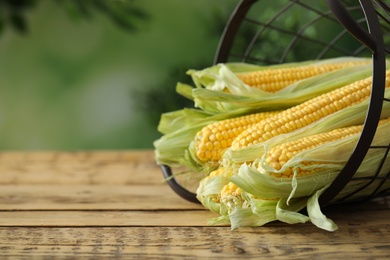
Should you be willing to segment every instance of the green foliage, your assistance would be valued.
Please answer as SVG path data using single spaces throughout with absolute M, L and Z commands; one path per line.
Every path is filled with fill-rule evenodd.
M 60 1 L 37 1 L 35 5 L 24 12 L 28 33 L 23 34 L 9 26 L 0 36 L 0 136 L 0 150 L 26 150 L 125 149 L 152 148 L 152 142 L 160 136 L 157 130 L 158 119 L 161 113 L 186 106 L 185 100 L 175 92 L 176 82 L 189 80 L 184 71 L 190 68 L 201 68 L 212 64 L 214 54 L 225 23 L 237 1 L 233 0 L 220 3 L 207 0 L 183 1 L 179 0 L 113 1 L 118 8 L 125 2 L 129 4 L 129 8 L 140 10 L 146 15 L 126 14 L 134 29 L 121 27 L 106 12 L 85 0 L 79 2 L 90 3 L 84 13 L 74 0 Z
M 28 27 L 25 15 L 26 15 L 26 12 L 36 6 L 37 0 L 0 0 L 0 33 L 8 26 L 9 26 L 17 31 L 22 33 L 26 32 Z
M 72 19 L 91 19 L 96 12 L 106 16 L 117 26 L 130 32 L 134 32 L 138 30 L 136 23 L 140 20 L 147 20 L 149 17 L 145 10 L 139 8 L 133 1 L 109 0 L 111 1 L 103 0 L 55 0 L 67 13 Z M 29 28 L 27 16 L 38 4 L 39 0 L 0 0 L 0 34 L 4 28 L 9 26 L 13 29 L 21 33 L 26 33 Z
M 128 31 L 133 32 L 137 30 L 137 26 L 136 24 L 138 20 L 145 20 L 149 18 L 148 14 L 146 13 L 144 9 L 139 8 L 132 0 L 127 1 L 119 0 L 113 0 L 109 1 L 105 0 L 56 0 L 60 5 L 64 7 L 71 16 L 71 17 L 79 19 L 92 18 L 94 12 L 98 12 L 103 14 L 109 18 L 113 23 L 122 28 Z

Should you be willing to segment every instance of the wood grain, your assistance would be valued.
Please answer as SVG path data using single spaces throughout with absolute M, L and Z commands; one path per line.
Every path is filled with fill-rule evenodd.
M 200 205 L 186 201 L 173 192 L 167 185 L 140 185 L 77 185 L 6 185 L 0 188 L 0 210 L 74 210 L 78 209 L 99 210 L 108 210 L 112 209 L 123 210 L 131 210 L 186 209 L 200 209 Z
M 59 259 L 105 259 L 109 258 L 128 259 L 214 259 L 218 258 L 235 259 L 242 257 L 261 259 L 327 259 L 331 258 L 380 259 L 390 259 L 390 196 L 363 202 L 344 205 L 335 205 L 324 209 L 324 213 L 336 222 L 340 229 L 335 232 L 327 232 L 316 227 L 310 223 L 295 225 L 273 222 L 262 227 L 252 228 L 248 227 L 232 230 L 227 226 L 207 226 L 207 220 L 217 215 L 206 210 L 200 205 L 188 202 L 178 196 L 164 183 L 160 169 L 155 163 L 153 151 L 140 151 L 18 152 L 0 152 L 0 253 L 2 259 L 50 258 Z
M 207 226 L 207 219 L 218 216 L 216 214 L 205 210 L 179 210 L 163 211 L 159 210 L 147 211 L 137 211 L 133 210 L 131 211 L 26 211 L 22 212 L 8 211 L 0 211 L 0 217 L 1 221 L 0 226 L 25 227 L 77 227 L 88 227 L 92 226 L 111 227 L 122 226 L 126 227 L 153 226 Z
M 228 259 L 236 259 L 240 257 L 263 259 L 339 259 L 347 256 L 353 259 L 385 259 L 390 257 L 389 240 L 389 232 L 383 233 L 383 240 L 376 241 L 376 232 L 381 232 L 382 228 L 377 225 L 371 226 L 371 233 L 367 233 L 362 228 L 360 231 L 352 227 L 345 226 L 347 232 L 331 233 L 309 226 L 299 227 L 277 224 L 261 228 L 243 228 L 232 231 L 227 227 L 148 227 L 128 228 L 124 227 L 48 228 L 35 227 L 31 228 L 0 228 L 0 240 L 4 241 L 0 248 L 3 256 L 21 257 L 30 256 L 43 256 L 54 255 L 58 257 L 87 257 L 95 259 L 108 257 L 149 259 L 153 258 L 172 259 L 196 259 L 200 257 L 211 259 L 223 258 Z
M 70 226 L 74 227 L 85 226 L 100 226 L 104 227 L 119 226 L 208 226 L 207 219 L 215 217 L 219 215 L 201 208 L 199 209 L 192 209 L 184 210 L 180 209 L 162 210 L 86 210 L 81 211 L 55 210 L 33 211 L 29 210 L 15 211 L 0 211 L 0 226 L 12 226 L 16 227 L 23 226 Z M 376 226 L 390 232 L 390 210 L 376 210 L 371 212 L 371 216 L 369 221 L 362 221 L 361 216 L 366 212 L 361 209 L 355 209 L 348 207 L 343 209 L 331 208 L 324 212 L 338 224 L 344 225 L 346 216 L 348 214 L 348 225 L 355 226 L 359 226 L 364 229 L 370 226 Z M 301 225 L 301 228 L 311 225 L 311 223 Z
M 6 152 L 0 153 L 0 184 L 51 184 L 94 185 L 105 184 L 123 185 L 130 184 L 161 184 L 164 180 L 159 166 L 155 163 L 153 151 L 148 150 L 146 151 L 125 151 L 121 152 L 117 151 L 75 152 Z

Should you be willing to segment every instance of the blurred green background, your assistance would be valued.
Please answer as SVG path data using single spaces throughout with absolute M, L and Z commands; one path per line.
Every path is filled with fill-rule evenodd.
M 0 150 L 67 150 L 110 149 L 145 149 L 154 147 L 152 142 L 160 136 L 156 129 L 161 113 L 183 107 L 187 102 L 175 93 L 176 82 L 189 80 L 185 74 L 186 69 L 206 67 L 212 64 L 220 36 L 228 18 L 238 1 L 181 0 L 136 0 L 132 1 L 70 0 L 1 0 L 0 5 L 0 144 Z

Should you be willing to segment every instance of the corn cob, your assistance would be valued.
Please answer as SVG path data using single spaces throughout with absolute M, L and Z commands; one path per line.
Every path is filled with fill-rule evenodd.
M 201 161 L 217 161 L 222 158 L 222 154 L 224 150 L 228 148 L 236 137 L 247 128 L 264 119 L 275 115 L 279 112 L 273 111 L 269 112 L 265 112 L 259 113 L 218 121 L 208 125 L 200 130 L 197 134 L 195 138 L 195 150 L 197 158 Z
M 363 126 L 353 126 L 349 127 L 336 129 L 332 131 L 315 135 L 304 137 L 300 139 L 290 142 L 285 143 L 277 146 L 273 148 L 267 153 L 267 157 L 266 161 L 268 165 L 269 165 L 276 170 L 279 171 L 283 166 L 286 163 L 296 155 L 301 152 L 305 150 L 311 149 L 325 144 L 334 141 L 356 134 L 360 132 Z M 283 172 L 279 173 L 273 173 L 274 176 L 279 177 L 293 177 L 292 168 L 286 168 Z M 300 169 L 297 177 L 310 174 L 314 172 L 314 170 L 306 170 Z M 319 162 L 315 162 L 318 164 Z
M 222 196 L 237 195 L 241 195 L 241 189 L 231 182 L 228 181 L 230 176 L 227 172 L 224 167 L 219 167 L 211 172 L 208 176 L 204 177 L 201 181 L 203 183 L 207 183 L 205 182 L 211 181 L 216 178 L 223 178 L 217 182 L 221 185 L 220 188 L 221 188 L 215 195 L 211 197 L 211 200 L 216 203 L 220 203 L 221 202 L 221 198 Z
M 329 132 L 322 133 L 314 135 L 304 137 L 294 141 L 284 143 L 271 148 L 266 157 L 266 163 L 270 166 L 277 171 L 281 170 L 281 169 L 288 161 L 301 152 L 307 150 L 324 145 L 331 142 L 343 139 L 344 138 L 361 133 L 363 126 L 364 125 L 353 126 L 341 128 L 336 129 Z M 274 173 L 270 174 L 278 177 L 293 177 L 292 167 L 288 167 L 282 172 Z M 315 168 L 310 170 L 305 170 L 300 168 L 298 174 L 297 172 L 297 177 L 306 175 L 314 173 L 316 171 Z M 306 162 L 304 161 L 300 164 L 308 165 L 312 165 L 319 164 L 322 162 Z M 380 120 L 379 126 L 390 122 L 390 118 Z
M 248 128 L 239 135 L 233 142 L 231 146 L 234 149 L 244 148 L 257 143 L 265 141 L 273 137 L 281 134 L 290 132 L 308 125 L 330 114 L 334 113 L 352 105 L 362 102 L 369 98 L 371 91 L 372 77 L 369 77 L 316 97 L 296 106 L 283 111 L 275 116 L 267 118 Z M 390 87 L 390 69 L 386 74 L 386 81 L 385 88 Z
M 221 191 L 229 182 L 230 176 L 231 178 L 232 173 L 229 168 L 226 171 L 224 167 L 219 167 L 211 172 L 199 182 L 199 185 L 196 191 L 197 199 L 207 208 L 212 211 L 222 214 L 226 214 L 226 208 L 222 208 L 221 197 Z
M 328 72 L 352 66 L 355 66 L 367 63 L 367 61 L 347 61 L 349 62 L 332 63 L 328 63 L 316 65 L 307 65 L 303 66 L 272 69 L 241 73 L 237 73 L 236 76 L 246 84 L 253 87 L 261 89 L 267 92 L 274 93 L 300 80 L 312 77 Z

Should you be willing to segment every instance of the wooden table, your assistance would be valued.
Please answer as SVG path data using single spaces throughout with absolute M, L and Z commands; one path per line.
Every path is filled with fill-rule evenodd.
M 95 152 L 0 152 L 0 258 L 10 258 L 21 259 L 32 257 L 43 258 L 55 257 L 59 258 L 96 259 L 102 258 L 145 259 L 161 258 L 170 259 L 193 259 L 201 257 L 212 259 L 223 258 L 235 259 L 239 257 L 266 258 L 315 259 L 347 257 L 353 259 L 382 259 L 390 257 L 390 197 L 378 198 L 372 201 L 353 205 L 329 207 L 324 212 L 338 224 L 339 230 L 332 233 L 317 228 L 310 223 L 295 225 L 290 225 L 277 222 L 255 228 L 248 227 L 232 230 L 226 226 L 207 226 L 207 219 L 216 215 L 204 209 L 199 205 L 186 201 L 175 194 L 163 180 L 160 168 L 154 163 L 153 151 L 98 151 Z

